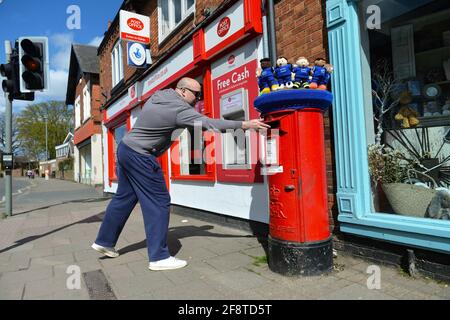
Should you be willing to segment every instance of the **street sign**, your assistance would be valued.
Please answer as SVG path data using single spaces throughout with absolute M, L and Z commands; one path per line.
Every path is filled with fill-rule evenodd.
M 150 43 L 150 19 L 148 16 L 137 14 L 133 12 L 129 12 L 124 10 L 120 10 L 120 38 L 123 40 L 133 41 L 141 43 L 146 44 Z
M 141 68 L 145 68 L 146 66 L 147 57 L 146 53 L 146 49 L 145 45 L 142 44 L 137 42 L 127 42 L 127 47 L 128 65 L 134 67 Z
M 13 168 L 13 154 L 11 153 L 4 153 L 2 154 L 2 158 L 3 168 L 6 170 L 12 170 Z

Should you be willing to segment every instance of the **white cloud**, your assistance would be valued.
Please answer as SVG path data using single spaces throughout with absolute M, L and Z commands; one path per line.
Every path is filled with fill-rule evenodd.
M 68 72 L 64 70 L 55 70 L 51 69 L 49 77 L 49 88 L 47 92 L 38 92 L 35 94 L 45 97 L 58 100 L 65 100 L 67 87 Z
M 103 39 L 103 37 L 100 37 L 98 36 L 94 38 L 89 42 L 89 46 L 90 45 L 98 47 L 102 41 Z
M 55 70 L 68 70 L 69 68 L 71 48 L 72 42 L 73 44 L 74 37 L 73 33 L 59 33 L 50 36 L 49 42 L 52 47 L 56 49 L 54 55 L 50 54 L 50 67 Z

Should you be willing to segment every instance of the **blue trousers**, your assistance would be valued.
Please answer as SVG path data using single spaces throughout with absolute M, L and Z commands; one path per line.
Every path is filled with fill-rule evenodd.
M 152 262 L 168 258 L 170 255 L 167 244 L 167 238 L 169 221 L 170 203 L 170 197 L 161 168 L 156 158 L 152 155 L 141 154 L 135 151 L 123 143 L 119 143 L 117 152 L 118 166 L 117 164 L 118 186 L 117 191 L 107 208 L 106 212 L 95 243 L 102 246 L 110 247 L 114 247 L 125 224 L 131 213 L 138 201 L 141 206 L 144 221 L 149 259 Z

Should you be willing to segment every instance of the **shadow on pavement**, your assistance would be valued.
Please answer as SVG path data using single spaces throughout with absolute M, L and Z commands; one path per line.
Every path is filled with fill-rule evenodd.
M 185 238 L 198 236 L 203 237 L 232 238 L 252 238 L 255 236 L 249 235 L 242 236 L 236 235 L 232 235 L 216 233 L 208 231 L 214 228 L 214 226 L 210 225 L 199 226 L 185 226 L 173 227 L 169 228 L 168 239 L 167 241 L 170 253 L 174 256 L 179 252 L 182 246 L 179 240 Z M 145 239 L 141 241 L 118 250 L 120 254 L 124 254 L 130 252 L 145 248 L 147 247 L 146 241 Z
M 84 199 L 80 199 L 70 200 L 58 203 L 57 203 L 42 207 L 30 209 L 30 210 L 18 212 L 13 214 L 13 216 L 16 216 L 36 211 L 47 209 L 56 206 L 72 203 L 84 203 L 99 202 L 109 200 L 111 199 L 106 197 L 104 198 L 96 198 Z
M 15 242 L 15 244 L 1 250 L 0 249 L 0 254 L 7 251 L 15 248 L 30 242 L 41 238 L 52 234 L 70 227 L 78 224 L 87 223 L 91 223 L 100 222 L 103 220 L 103 216 L 105 212 L 104 211 L 99 213 L 82 220 L 61 227 L 48 232 L 43 234 L 37 235 L 32 236 L 21 239 Z

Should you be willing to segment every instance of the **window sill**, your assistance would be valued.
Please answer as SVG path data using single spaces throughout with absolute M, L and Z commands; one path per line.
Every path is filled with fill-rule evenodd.
M 110 99 L 114 97 L 119 92 L 124 88 L 124 85 L 125 81 L 123 77 L 111 90 L 110 93 Z
M 174 175 L 170 177 L 171 180 L 176 181 L 206 181 L 215 182 L 215 177 L 211 176 L 203 175 Z
M 169 42 L 173 37 L 172 36 L 174 35 L 190 21 L 194 16 L 194 11 L 193 11 L 190 13 L 172 29 L 169 33 L 164 36 L 163 37 L 160 33 L 158 41 L 159 40 L 158 44 L 160 48 Z

